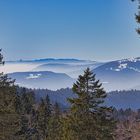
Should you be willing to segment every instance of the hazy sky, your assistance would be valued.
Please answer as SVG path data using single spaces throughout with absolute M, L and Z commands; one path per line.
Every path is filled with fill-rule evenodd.
M 117 59 L 129 57 L 135 57 L 140 56 L 140 37 L 136 34 L 135 29 L 137 26 L 135 22 L 134 15 L 137 11 L 136 7 L 137 7 L 136 3 L 133 3 L 128 0 L 0 0 L 0 47 L 3 48 L 4 54 L 7 60 L 23 59 L 46 58 L 74 58 L 85 59 L 98 60 L 100 61 Z

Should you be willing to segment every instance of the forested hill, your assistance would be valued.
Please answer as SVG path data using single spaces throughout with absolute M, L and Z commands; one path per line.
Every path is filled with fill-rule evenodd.
M 108 96 L 106 100 L 107 105 L 115 106 L 117 109 L 124 108 L 122 109 L 130 108 L 135 109 L 139 109 L 140 107 L 140 90 L 124 90 L 122 91 L 113 91 L 108 93 Z
M 113 91 L 108 93 L 107 95 L 108 95 L 106 99 L 106 104 L 110 106 L 112 106 L 118 109 L 123 108 L 123 109 L 130 108 L 135 109 L 139 109 L 140 107 L 139 102 L 140 104 L 140 90 L 124 90 L 122 91 Z M 69 105 L 68 100 L 67 102 L 67 98 L 72 97 L 76 96 L 75 95 L 70 88 L 65 88 L 67 89 L 62 89 L 54 91 L 49 90 L 45 89 L 35 89 L 33 90 L 35 93 L 37 101 L 38 101 L 42 98 L 45 98 L 47 94 L 50 98 L 52 102 L 58 102 L 62 107 L 66 107 L 66 109 Z

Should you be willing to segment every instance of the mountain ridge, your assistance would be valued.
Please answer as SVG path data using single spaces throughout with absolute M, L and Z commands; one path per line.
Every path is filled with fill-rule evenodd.
M 72 87 L 72 85 L 75 80 L 71 78 L 71 77 L 64 73 L 56 73 L 49 71 L 41 71 L 35 72 L 32 71 L 28 72 L 18 72 L 10 73 L 7 75 L 13 79 L 16 79 L 16 84 L 17 84 L 22 87 L 33 88 L 31 89 L 37 88 L 35 89 L 39 88 L 46 89 L 46 88 L 51 90 L 55 90 L 63 88 Z
M 37 59 L 37 62 L 35 59 L 35 64 L 33 63 L 25 63 L 26 67 L 25 68 L 26 71 L 21 71 L 24 72 L 37 72 L 50 71 L 56 73 L 64 73 L 74 80 L 78 78 L 78 75 L 82 74 L 84 70 L 88 67 L 90 67 L 95 74 L 97 79 L 100 79 L 103 84 L 103 87 L 108 91 L 114 90 L 133 89 L 137 89 L 138 86 L 140 82 L 140 57 L 135 57 L 137 58 L 130 58 L 113 61 L 108 62 L 104 63 L 97 63 L 96 61 L 71 59 L 55 59 L 51 58 L 45 59 Z M 13 65 L 14 63 L 8 64 L 12 67 L 16 67 L 25 65 L 23 61 L 18 64 Z M 28 76 L 28 80 L 39 77 L 39 72 L 38 75 L 32 75 Z M 33 66 L 29 69 L 27 68 L 31 66 Z M 18 69 L 17 71 L 14 72 L 18 72 Z M 59 88 L 63 88 L 63 85 L 62 87 Z M 17 77 L 14 78 L 17 79 Z M 39 80 L 41 78 L 37 79 Z M 44 87 L 47 88 L 47 87 L 48 86 Z M 41 64 L 40 62 L 41 60 Z

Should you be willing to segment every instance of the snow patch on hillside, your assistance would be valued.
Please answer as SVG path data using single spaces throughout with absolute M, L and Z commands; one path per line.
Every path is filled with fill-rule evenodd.
M 131 62 L 135 62 L 140 61 L 140 57 L 134 58 L 133 57 L 131 58 L 119 60 L 119 63 L 129 62 L 127 61 Z
M 128 63 L 127 65 L 127 63 L 123 63 L 122 65 L 122 63 L 117 67 L 122 70 L 123 69 L 127 68 Z
M 129 69 L 133 70 L 140 73 L 140 70 L 136 68 L 132 67 L 129 67 Z
M 114 71 L 118 71 L 117 72 L 121 71 L 121 69 L 114 69 Z
M 108 70 L 119 72 L 126 69 L 132 70 L 136 72 L 140 72 L 140 69 L 136 68 L 135 69 L 134 63 L 138 62 L 139 64 L 140 62 L 140 57 L 138 58 L 133 58 L 125 59 L 117 61 L 117 64 L 116 65 L 109 68 L 106 68 L 107 70 L 110 69 Z
M 29 74 L 29 76 L 25 78 L 28 79 L 36 79 L 40 78 L 42 74 Z

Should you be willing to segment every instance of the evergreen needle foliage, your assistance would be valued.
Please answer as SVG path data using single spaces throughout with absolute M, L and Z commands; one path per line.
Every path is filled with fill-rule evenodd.
M 0 73 L 0 140 L 12 140 L 16 139 L 15 134 L 17 130 L 18 132 L 19 126 L 19 117 L 17 112 L 16 111 L 16 86 L 14 85 L 14 81 L 7 77 L 9 76 L 2 74 L 4 73 Z M 4 64 L 3 59 L 3 57 L 0 49 L 0 64 Z
M 68 115 L 65 117 L 64 122 L 64 126 L 63 131 L 64 134 L 63 139 L 68 140 L 113 140 L 113 132 L 115 124 L 115 122 L 112 117 L 113 110 L 112 107 L 107 107 L 103 104 L 105 99 L 107 95 L 99 81 L 95 79 L 95 74 L 92 73 L 89 68 L 87 68 L 84 73 L 84 75 L 80 75 L 77 81 L 73 86 L 73 92 L 77 95 L 75 96 L 77 97 L 68 99 L 71 105 L 71 109 Z
M 135 14 L 136 23 L 137 22 L 139 26 L 140 23 L 140 0 L 131 0 L 133 3 L 133 1 L 137 1 L 138 3 L 138 12 L 139 13 Z M 139 35 L 140 35 L 140 28 L 138 27 L 136 30 Z

